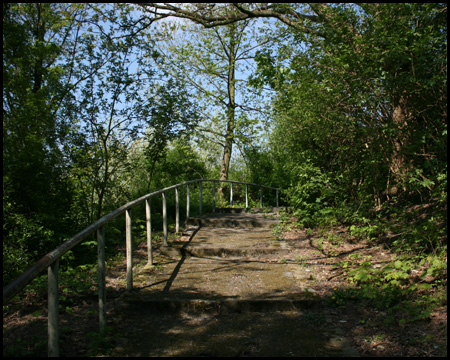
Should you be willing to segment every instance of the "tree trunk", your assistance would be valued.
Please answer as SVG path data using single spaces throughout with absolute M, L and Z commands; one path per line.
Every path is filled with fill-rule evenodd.
M 230 40 L 228 58 L 229 63 L 228 76 L 228 93 L 227 116 L 227 126 L 225 138 L 224 152 L 221 167 L 220 176 L 220 180 L 228 180 L 228 175 L 234 138 L 235 120 L 235 54 L 235 24 L 230 24 Z M 222 184 L 219 189 L 219 195 L 223 200 L 224 196 L 224 189 Z
M 390 170 L 394 178 L 394 182 L 403 189 L 404 192 L 406 189 L 407 175 L 409 170 L 405 156 L 403 152 L 403 148 L 407 141 L 406 129 L 408 125 L 408 117 L 406 100 L 404 96 L 401 96 L 397 104 L 394 104 L 392 119 L 394 124 L 398 130 L 398 134 L 392 138 L 393 149 L 390 166 Z M 396 193 L 396 187 L 390 188 L 388 183 L 387 193 Z
M 232 152 L 232 148 L 234 137 L 234 109 L 229 108 L 227 112 L 228 112 L 227 117 L 228 115 L 227 128 L 226 132 L 225 141 L 224 152 L 221 167 L 220 180 L 228 180 L 228 174 L 231 156 Z

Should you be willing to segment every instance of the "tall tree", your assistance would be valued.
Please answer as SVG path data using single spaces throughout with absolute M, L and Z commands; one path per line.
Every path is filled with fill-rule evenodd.
M 149 30 L 136 30 L 137 26 L 133 19 L 132 9 L 129 5 L 117 4 L 115 5 L 102 5 L 95 9 L 95 18 L 82 40 L 84 57 L 80 61 L 79 71 L 73 76 L 81 80 L 78 96 L 72 109 L 74 114 L 81 119 L 80 126 L 85 135 L 84 144 L 76 154 L 73 168 L 76 175 L 74 183 L 77 187 L 80 202 L 89 204 L 89 223 L 101 217 L 106 209 L 117 206 L 120 201 L 127 201 L 122 194 L 126 194 L 126 180 L 120 178 L 131 165 L 127 153 L 137 138 L 146 138 L 146 154 L 149 161 L 147 192 L 150 186 L 154 164 L 162 154 L 167 141 L 183 134 L 195 125 L 195 112 L 185 93 L 176 82 L 170 80 L 162 86 L 161 75 L 156 82 L 156 73 L 153 62 L 158 56 L 155 45 L 155 35 Z M 90 76 L 83 81 L 83 74 L 91 69 L 98 69 Z
M 64 153 L 64 145 L 71 137 L 72 129 L 70 121 L 63 114 L 63 102 L 69 93 L 72 86 L 70 78 L 74 68 L 71 58 L 76 49 L 80 23 L 84 15 L 84 5 L 36 3 L 19 4 L 5 3 L 3 7 L 3 152 L 4 224 L 3 231 L 6 277 L 14 273 L 13 268 L 20 268 L 39 252 L 54 245 L 66 230 L 70 230 L 69 209 L 67 203 L 71 197 L 70 188 L 67 181 L 67 160 Z
M 143 117 L 147 112 L 148 100 L 141 89 L 149 80 L 147 76 L 152 75 L 152 70 L 148 68 L 147 64 L 140 64 L 140 71 L 134 72 L 130 69 L 135 61 L 134 56 L 148 46 L 152 46 L 151 40 L 142 38 L 145 34 L 141 33 L 138 44 L 136 37 L 132 39 L 128 36 L 125 40 L 120 36 L 119 30 L 111 26 L 107 36 L 100 30 L 96 35 L 93 31 L 84 39 L 87 52 L 81 66 L 85 71 L 96 68 L 98 71 L 81 84 L 79 96 L 76 105 L 76 115 L 83 120 L 80 125 L 86 135 L 85 140 L 84 153 L 81 158 L 77 155 L 80 164 L 74 163 L 75 167 L 80 165 L 84 181 L 77 182 L 82 186 L 88 185 L 91 196 L 91 214 L 89 221 L 93 221 L 102 216 L 105 199 L 113 188 L 111 181 L 115 174 L 121 166 L 125 166 L 127 150 L 131 143 L 140 133 L 145 125 Z M 109 21 L 114 24 L 114 18 L 109 14 L 102 21 Z M 86 168 L 86 161 L 92 165 Z M 82 76 L 81 70 L 76 76 Z M 145 73 L 145 81 L 142 74 Z
M 183 81 L 196 97 L 202 109 L 203 122 L 196 133 L 199 139 L 218 144 L 222 149 L 222 154 L 220 162 L 220 180 L 227 180 L 234 144 L 241 144 L 251 141 L 254 136 L 259 121 L 258 114 L 251 114 L 252 111 L 263 111 L 263 102 L 257 91 L 247 88 L 247 82 L 248 70 L 251 65 L 255 50 L 261 45 L 253 38 L 254 30 L 249 22 L 244 22 L 240 24 L 231 24 L 224 27 L 212 29 L 207 31 L 196 26 L 179 26 L 175 31 L 173 27 L 165 32 L 172 38 L 165 50 L 166 54 L 162 67 L 172 75 Z

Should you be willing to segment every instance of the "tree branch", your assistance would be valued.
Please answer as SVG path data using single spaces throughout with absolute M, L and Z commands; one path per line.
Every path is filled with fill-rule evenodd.
M 322 36 L 317 30 L 305 25 L 305 21 L 315 22 L 313 23 L 321 22 L 322 18 L 317 15 L 307 15 L 288 8 L 274 8 L 278 4 L 263 6 L 251 10 L 238 3 L 229 3 L 236 11 L 232 12 L 227 9 L 229 11 L 214 11 L 215 4 L 195 4 L 196 8 L 190 10 L 175 6 L 168 3 L 161 4 L 153 3 L 137 3 L 136 5 L 141 6 L 144 11 L 155 16 L 153 20 L 157 20 L 172 16 L 188 19 L 207 28 L 226 25 L 252 18 L 275 18 L 287 25 L 298 30 L 311 34 Z M 162 13 L 157 10 L 166 11 Z

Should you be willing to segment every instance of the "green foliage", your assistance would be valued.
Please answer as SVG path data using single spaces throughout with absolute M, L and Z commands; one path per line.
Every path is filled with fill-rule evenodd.
M 39 258 L 72 235 L 108 212 L 129 201 L 131 196 L 147 193 L 150 182 L 145 164 L 140 163 L 142 151 L 135 158 L 128 153 L 146 130 L 148 144 L 153 140 L 166 146 L 168 141 L 187 134 L 196 124 L 195 108 L 183 86 L 171 79 L 161 86 L 152 86 L 152 61 L 157 58 L 152 37 L 133 22 L 131 5 L 39 4 L 5 4 L 3 23 L 4 41 L 3 76 L 4 102 L 3 135 L 4 218 L 3 227 L 4 251 L 4 281 L 8 282 Z M 139 164 L 144 176 L 140 181 L 131 181 Z M 121 226 L 114 221 L 108 231 L 116 237 Z M 77 262 L 90 259 L 76 248 Z M 130 73 L 130 67 L 136 65 L 136 71 Z
M 74 33 L 73 21 L 78 11 L 78 5 L 71 5 L 64 7 L 59 4 L 11 4 L 4 4 L 3 28 L 4 40 L 3 73 L 3 91 L 5 95 L 3 101 L 3 169 L 4 189 L 3 236 L 5 247 L 4 279 L 9 280 L 16 275 L 40 255 L 50 250 L 57 244 L 64 233 L 73 229 L 68 209 L 60 199 L 70 202 L 72 194 L 67 183 L 67 173 L 64 169 L 66 164 L 62 150 L 65 141 L 70 141 L 71 123 L 61 115 L 61 103 L 68 90 L 67 77 L 70 71 L 61 57 L 62 52 L 69 50 L 73 44 L 68 35 Z M 67 37 L 65 41 L 63 32 Z
M 261 130 L 260 116 L 251 110 L 260 110 L 264 102 L 260 89 L 248 87 L 245 78 L 238 75 L 248 73 L 251 69 L 251 61 L 254 49 L 260 46 L 255 32 L 256 28 L 251 21 L 242 21 L 211 29 L 206 29 L 193 23 L 176 22 L 162 26 L 165 43 L 162 47 L 166 55 L 160 63 L 163 69 L 182 82 L 189 91 L 189 96 L 195 100 L 199 107 L 201 115 L 201 120 L 193 135 L 193 140 L 198 144 L 199 148 L 208 152 L 205 158 L 212 161 L 213 165 L 220 165 L 218 171 L 223 180 L 229 178 L 230 161 L 236 144 L 240 149 L 257 139 Z
M 20 212 L 17 205 L 9 194 L 8 184 L 8 180 L 5 176 L 3 179 L 3 212 L 4 216 L 3 229 L 3 282 L 6 284 L 20 274 L 30 262 L 34 259 L 38 252 L 39 248 L 38 246 L 39 242 L 46 243 L 52 239 L 53 233 L 44 227 L 37 217 L 32 218 L 24 215 Z
M 186 181 L 206 177 L 207 175 L 207 171 L 204 164 L 192 147 L 184 138 L 170 143 L 166 152 L 155 165 L 152 187 L 155 190 Z
M 155 165 L 166 157 L 166 149 L 170 142 L 181 138 L 186 139 L 192 132 L 198 124 L 199 118 L 197 106 L 191 100 L 189 95 L 180 82 L 169 79 L 167 83 L 157 89 L 155 97 L 155 103 L 150 112 L 147 122 L 149 130 L 145 137 L 145 148 L 144 152 L 146 165 L 149 176 L 147 187 L 148 191 L 153 178 L 153 174 L 156 172 Z
M 351 235 L 359 239 L 370 240 L 374 239 L 379 235 L 380 229 L 380 225 L 375 222 L 373 222 L 368 219 L 364 217 L 360 218 L 361 222 L 359 225 L 354 225 L 356 224 L 351 225 L 349 229 Z
M 260 184 L 280 188 L 284 188 L 289 185 L 287 176 L 283 176 L 284 172 L 283 166 L 284 164 L 284 159 L 279 158 L 277 152 L 271 150 L 271 149 L 261 145 L 257 146 L 253 145 L 254 146 L 247 146 L 244 151 L 246 176 L 243 176 L 242 181 L 247 181 L 253 183 Z M 233 179 L 239 179 L 236 175 Z
M 27 339 L 17 338 L 14 343 L 6 349 L 7 356 L 14 356 L 14 357 L 18 356 L 22 357 L 29 356 L 35 356 L 36 352 L 43 349 L 47 348 L 47 338 L 43 336 L 33 336 L 33 338 Z
M 283 162 L 284 177 L 289 177 L 291 183 L 290 196 L 302 218 L 309 224 L 313 224 L 320 211 L 337 216 L 325 203 L 343 208 L 346 218 L 352 217 L 351 212 L 359 212 L 356 217 L 368 217 L 367 211 L 396 196 L 398 200 L 422 203 L 439 198 L 445 199 L 446 169 L 446 115 L 446 38 L 445 7 L 441 4 L 375 4 L 359 5 L 337 4 L 332 6 L 310 5 L 319 16 L 313 27 L 315 31 L 302 31 L 303 27 L 293 25 L 290 30 L 293 36 L 257 54 L 258 74 L 254 78 L 254 85 L 268 84 L 278 93 L 274 104 L 276 126 L 271 138 L 271 148 Z
M 319 17 L 317 22 L 287 29 L 293 35 L 262 51 L 257 54 L 258 72 L 252 79 L 255 86 L 270 85 L 277 93 L 274 105 L 275 127 L 270 139 L 271 159 L 278 159 L 273 168 L 283 175 L 278 177 L 286 188 L 286 201 L 293 206 L 299 223 L 306 227 L 338 225 L 348 225 L 351 238 L 357 241 L 379 241 L 399 254 L 399 259 L 378 268 L 369 258 L 358 261 L 356 267 L 349 261 L 342 264 L 355 288 L 336 290 L 327 300 L 330 305 L 343 306 L 345 302 L 362 299 L 389 312 L 406 311 L 416 320 L 429 317 L 431 307 L 438 301 L 433 292 L 436 286 L 440 286 L 446 277 L 447 144 L 446 107 L 446 7 L 442 4 L 375 4 L 359 5 L 337 4 L 310 6 Z M 411 281 L 411 274 L 426 265 L 418 281 Z M 319 250 L 324 251 L 323 240 L 316 243 Z M 314 31 L 302 31 L 305 27 Z
M 330 184 L 330 178 L 319 169 L 309 162 L 307 162 L 292 169 L 298 182 L 296 185 L 290 188 L 289 197 L 289 201 L 296 209 L 295 214 L 303 225 L 309 226 L 319 217 L 326 217 L 329 215 L 330 207 L 334 205 L 334 192 Z
M 413 299 L 417 299 L 417 290 L 430 290 L 434 286 L 430 283 L 410 282 L 411 272 L 417 272 L 416 267 L 423 266 L 428 262 L 427 269 L 421 274 L 420 279 L 422 279 L 427 275 L 432 275 L 436 279 L 446 271 L 446 262 L 436 257 L 430 257 L 421 261 L 420 264 L 408 257 L 399 258 L 386 264 L 381 267 L 374 266 L 368 256 L 354 268 L 349 271 L 347 277 L 350 282 L 358 285 L 357 294 L 370 301 L 376 306 L 382 309 L 386 309 L 405 308 Z M 418 308 L 428 307 L 440 300 L 429 295 L 423 295 L 420 301 L 415 301 L 415 308 L 409 309 L 416 312 Z M 417 320 L 428 317 L 431 311 L 427 310 L 417 315 Z

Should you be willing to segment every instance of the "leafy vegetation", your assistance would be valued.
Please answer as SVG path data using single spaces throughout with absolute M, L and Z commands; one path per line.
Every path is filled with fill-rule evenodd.
M 358 287 L 357 293 L 338 291 L 333 296 L 343 301 L 359 296 L 373 300 L 378 307 L 391 310 L 407 304 L 434 303 L 425 291 L 445 288 L 447 275 L 447 5 L 443 3 L 391 4 L 186 4 L 181 7 L 171 5 L 3 3 L 3 282 L 7 284 L 49 251 L 92 222 L 130 200 L 160 188 L 196 178 L 229 178 L 283 188 L 282 203 L 292 206 L 298 226 L 308 229 L 344 226 L 350 238 L 327 238 L 327 242 L 355 241 L 385 246 L 399 255 L 394 261 L 375 268 L 369 257 L 341 265 L 346 271 L 346 279 Z M 91 270 L 95 259 L 95 241 L 93 237 L 62 259 L 62 271 L 73 284 L 62 284 L 66 292 L 82 291 L 91 285 L 77 278 L 77 269 Z M 116 219 L 106 228 L 110 255 L 124 236 L 124 219 Z M 160 226 L 160 202 L 153 204 L 155 227 Z M 235 206 L 243 206 L 242 188 L 235 187 Z M 169 16 L 188 19 L 190 23 L 168 22 Z M 144 208 L 137 208 L 136 219 L 144 219 Z M 146 225 L 136 220 L 135 231 L 143 231 Z M 417 280 L 411 284 L 411 274 L 418 271 Z
M 344 224 L 348 226 L 351 234 L 361 241 L 378 241 L 412 260 L 406 262 L 398 260 L 394 265 L 375 271 L 369 261 L 352 270 L 349 279 L 364 286 L 368 297 L 371 291 L 393 287 L 398 290 L 408 271 L 432 257 L 438 274 L 436 281 L 446 276 L 446 149 L 446 25 L 445 20 L 446 6 L 435 4 L 422 5 L 374 4 L 357 6 L 339 4 L 334 6 L 319 5 L 311 7 L 318 16 L 316 29 L 320 35 L 290 27 L 291 37 L 277 47 L 260 52 L 257 59 L 260 68 L 254 83 L 269 83 L 277 92 L 274 107 L 277 111 L 275 128 L 271 138 L 272 151 L 280 154 L 275 157 L 284 159 L 284 170 L 290 182 L 285 194 L 287 202 L 293 205 L 300 224 L 307 227 Z M 421 286 L 411 285 L 400 293 L 413 292 Z

